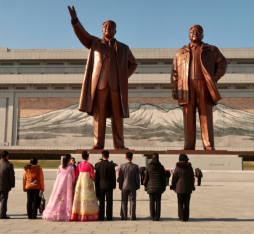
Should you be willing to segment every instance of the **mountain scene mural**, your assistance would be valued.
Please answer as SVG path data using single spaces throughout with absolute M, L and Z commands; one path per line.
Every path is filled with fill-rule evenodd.
M 62 109 L 53 111 L 37 116 L 25 118 L 19 118 L 18 123 L 18 145 L 60 145 L 93 146 L 93 117 L 82 112 L 78 111 L 78 103 Z M 174 104 L 164 104 L 155 105 L 151 104 L 129 103 L 130 113 L 130 118 L 124 120 L 125 136 L 125 143 L 127 147 L 144 146 L 183 146 L 183 120 L 182 111 L 180 107 Z M 214 122 L 215 142 L 216 146 L 228 147 L 237 146 L 248 146 L 254 141 L 254 114 L 232 108 L 222 104 L 219 104 L 214 107 L 213 114 Z M 112 146 L 111 124 L 111 120 L 107 118 L 106 142 L 106 146 Z M 198 114 L 197 116 L 197 146 L 202 146 Z

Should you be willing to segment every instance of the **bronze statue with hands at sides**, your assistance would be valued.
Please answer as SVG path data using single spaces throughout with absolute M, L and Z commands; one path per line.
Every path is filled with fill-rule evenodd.
M 102 25 L 102 30 L 103 36 L 101 39 L 91 35 L 85 30 L 79 21 L 74 7 L 70 8 L 68 5 L 69 12 L 71 16 L 71 21 L 75 34 L 83 45 L 90 50 L 86 66 L 79 105 L 79 110 L 93 116 L 94 124 L 94 144 L 93 149 L 103 149 L 105 141 L 106 122 L 106 118 L 111 118 L 113 141 L 114 148 L 119 150 L 124 149 L 129 149 L 124 146 L 123 118 L 129 118 L 128 99 L 128 79 L 134 72 L 137 67 L 137 63 L 131 51 L 128 46 L 116 40 L 114 37 L 116 33 L 116 22 L 109 20 L 105 21 Z
M 179 104 L 183 109 L 184 131 L 185 142 L 183 150 L 195 150 L 196 138 L 196 107 L 198 108 L 203 146 L 205 150 L 215 150 L 214 145 L 213 118 L 213 107 L 221 98 L 217 88 L 217 81 L 225 74 L 227 67 L 227 61 L 217 47 L 207 44 L 202 42 L 203 37 L 203 28 L 199 25 L 193 25 L 189 30 L 189 38 L 191 42 L 189 44 L 178 50 L 174 59 L 172 69 L 171 75 L 172 97 L 177 100 Z

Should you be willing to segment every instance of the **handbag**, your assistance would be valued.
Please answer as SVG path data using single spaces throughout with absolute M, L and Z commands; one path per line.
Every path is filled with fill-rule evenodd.
M 43 192 L 40 192 L 39 195 L 38 201 L 38 205 L 39 213 L 42 214 L 45 209 L 45 206 L 46 200 L 45 200 Z

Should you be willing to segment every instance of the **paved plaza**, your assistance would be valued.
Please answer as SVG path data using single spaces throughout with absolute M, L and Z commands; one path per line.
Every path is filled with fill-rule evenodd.
M 149 214 L 149 198 L 143 187 L 138 191 L 137 202 L 137 221 L 121 221 L 120 216 L 120 203 L 121 198 L 119 189 L 114 190 L 114 221 L 94 222 L 51 222 L 42 220 L 40 214 L 38 220 L 28 220 L 26 213 L 26 194 L 22 189 L 22 180 L 16 181 L 16 188 L 10 192 L 8 207 L 8 214 L 12 218 L 9 220 L 0 220 L 0 233 L 83 233 L 87 234 L 92 233 L 110 233 L 114 234 L 121 233 L 168 233 L 172 234 L 177 233 L 231 233 L 254 233 L 254 183 L 220 182 L 204 182 L 201 187 L 196 187 L 196 191 L 192 194 L 190 218 L 189 222 L 179 222 L 177 215 L 177 199 L 176 194 L 167 187 L 167 191 L 162 195 L 162 204 L 161 221 L 157 222 L 150 221 Z M 53 185 L 54 181 L 45 181 L 46 188 L 45 197 L 48 201 Z

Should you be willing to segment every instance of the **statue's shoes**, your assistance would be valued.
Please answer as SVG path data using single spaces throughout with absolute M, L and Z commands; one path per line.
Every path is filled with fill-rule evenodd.
M 96 145 L 95 145 L 91 148 L 94 149 L 104 149 L 104 147 Z
M 128 150 L 130 149 L 124 146 L 122 146 L 115 149 L 120 150 Z
M 215 150 L 215 148 L 213 147 L 206 147 L 205 150 Z

